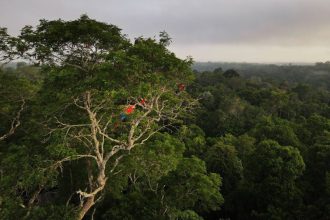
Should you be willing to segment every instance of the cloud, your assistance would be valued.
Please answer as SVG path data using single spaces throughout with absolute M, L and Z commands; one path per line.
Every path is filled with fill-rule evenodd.
M 200 57 L 197 50 L 204 51 L 208 48 L 220 48 L 227 50 L 235 48 L 254 53 L 254 48 L 259 48 L 268 52 L 271 58 L 272 48 L 280 48 L 284 50 L 275 50 L 285 52 L 287 47 L 299 54 L 299 48 L 310 49 L 317 58 L 324 59 L 326 52 L 322 47 L 330 46 L 330 1 L 326 0 L 205 0 L 141 0 L 137 1 L 131 0 L 59 0 L 55 1 L 49 0 L 31 0 L 27 1 L 13 0 L 0 0 L 0 26 L 7 26 L 11 33 L 15 33 L 26 24 L 36 24 L 40 18 L 53 19 L 59 18 L 68 19 L 74 19 L 83 13 L 87 13 L 92 18 L 114 24 L 118 26 L 131 37 L 144 36 L 153 36 L 163 30 L 167 31 L 174 40 L 173 50 L 181 52 L 183 48 L 193 52 L 195 57 Z M 211 58 L 210 54 L 203 52 L 205 59 Z M 243 55 L 237 54 L 237 59 L 243 59 Z M 317 55 L 317 47 L 321 53 Z
M 297 62 L 302 63 L 307 63 L 324 62 L 330 59 L 330 48 L 321 46 L 294 46 L 288 47 L 265 45 L 258 45 L 258 46 L 247 44 L 236 45 L 234 44 L 205 44 L 203 45 L 197 45 L 193 46 L 187 45 L 178 45 L 173 48 L 178 56 L 185 57 L 188 55 L 192 55 L 195 61 L 211 61 L 215 62 L 217 61 L 232 62 L 275 63 L 293 63 Z

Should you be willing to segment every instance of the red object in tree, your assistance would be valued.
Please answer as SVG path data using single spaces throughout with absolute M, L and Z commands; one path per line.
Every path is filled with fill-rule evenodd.
M 181 84 L 178 84 L 178 87 L 179 91 L 184 91 L 185 89 L 185 85 L 183 83 L 179 83 Z
M 126 111 L 125 109 L 126 114 L 130 114 L 134 112 L 135 108 L 135 105 L 129 105 L 126 109 Z
M 141 98 L 140 104 L 143 105 L 145 104 L 145 99 Z

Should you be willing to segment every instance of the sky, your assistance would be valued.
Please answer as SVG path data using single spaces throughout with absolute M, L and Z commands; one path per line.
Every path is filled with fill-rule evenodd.
M 94 19 L 116 25 L 132 39 L 139 36 L 150 37 L 157 36 L 159 32 L 164 30 L 174 39 L 169 49 L 174 52 L 181 58 L 192 56 L 195 61 L 249 62 L 266 63 L 296 62 L 305 63 L 324 62 L 330 60 L 330 0 L 0 0 L 0 26 L 8 28 L 8 32 L 12 34 L 18 34 L 20 29 L 25 25 L 37 25 L 39 18 L 72 20 L 78 18 L 81 14 L 85 14 Z

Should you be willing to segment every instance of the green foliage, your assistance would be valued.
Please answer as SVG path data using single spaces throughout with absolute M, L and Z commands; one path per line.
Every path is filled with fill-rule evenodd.
M 293 129 L 292 126 L 289 121 L 281 119 L 268 117 L 266 118 L 261 118 L 260 122 L 256 124 L 256 126 L 254 130 L 253 131 L 253 136 L 260 140 L 272 139 L 277 141 L 278 142 L 282 145 L 289 145 L 297 147 L 301 146 L 301 145 L 298 138 Z
M 180 129 L 179 134 L 178 132 L 179 137 L 185 144 L 186 149 L 185 154 L 189 156 L 194 155 L 200 157 L 204 155 L 207 148 L 204 131 L 196 125 L 192 125 L 188 126 L 182 126 Z
M 25 26 L 18 37 L 10 36 L 5 28 L 0 28 L 0 63 L 16 59 L 27 61 L 0 67 L 0 137 L 8 131 L 24 100 L 24 108 L 20 117 L 20 124 L 13 134 L 0 142 L 0 219 L 76 219 L 82 202 L 76 190 L 88 190 L 91 186 L 90 181 L 96 178 L 99 164 L 90 159 L 78 160 L 80 155 L 92 154 L 91 149 L 78 139 L 91 132 L 87 125 L 91 122 L 82 108 L 87 90 L 93 99 L 93 106 L 103 106 L 96 111 L 102 125 L 108 123 L 109 135 L 119 140 L 126 140 L 129 134 L 131 122 L 145 113 L 139 105 L 126 121 L 121 121 L 119 116 L 129 104 L 137 103 L 143 98 L 147 103 L 158 94 L 163 93 L 159 100 L 169 107 L 162 109 L 166 115 L 171 115 L 172 108 L 183 102 L 176 111 L 179 117 L 172 121 L 165 117 L 150 123 L 145 117 L 135 131 L 141 135 L 144 129 L 155 132 L 151 138 L 128 151 L 120 151 L 117 158 L 111 158 L 106 170 L 107 182 L 100 198 L 84 218 L 105 219 L 178 219 L 186 220 L 215 219 L 327 219 L 330 214 L 330 132 L 330 110 L 329 63 L 319 63 L 313 66 L 291 66 L 232 64 L 206 64 L 203 68 L 214 65 L 214 71 L 196 72 L 191 71 L 192 58 L 182 60 L 166 48 L 171 42 L 170 36 L 163 30 L 157 39 L 140 37 L 131 42 L 117 26 L 100 22 L 83 15 L 78 19 L 70 21 L 56 20 L 41 20 L 37 27 Z M 193 98 L 199 99 L 199 105 L 187 112 L 184 108 L 193 102 Z M 106 139 L 104 146 L 105 151 L 110 152 L 115 145 Z M 182 82 L 186 87 L 185 91 L 179 91 L 178 86 Z M 118 156 L 122 159 L 114 169 Z M 151 111 L 151 117 L 157 115 L 157 111 Z M 67 130 L 62 127 L 75 124 Z
M 245 171 L 246 182 L 245 184 L 246 190 L 250 191 L 251 201 L 255 202 L 250 214 L 258 216 L 263 219 L 275 219 L 292 218 L 297 214 L 297 210 L 299 207 L 299 192 L 296 187 L 296 181 L 302 174 L 305 168 L 305 165 L 302 157 L 297 149 L 289 146 L 281 146 L 276 141 L 270 140 L 266 140 L 258 144 L 256 150 L 251 155 Z
M 23 101 L 26 102 L 32 98 L 38 89 L 39 85 L 36 83 L 32 84 L 28 78 L 27 74 L 22 76 L 14 74 L 9 71 L 2 71 L 0 68 L 0 97 L 1 95 L 0 104 L 0 136 L 8 131 L 12 122 L 23 103 Z
M 317 140 L 324 139 L 324 133 L 329 130 L 328 122 L 329 114 L 329 90 L 322 88 L 315 88 L 315 82 L 306 84 L 297 84 L 303 80 L 294 77 L 296 73 L 289 74 L 284 76 L 279 68 L 267 76 L 261 74 L 265 67 L 261 65 L 260 68 L 245 70 L 238 65 L 233 67 L 228 64 L 223 64 L 221 69 L 217 67 L 214 71 L 196 72 L 196 80 L 191 89 L 191 94 L 200 98 L 201 108 L 197 112 L 196 124 L 204 131 L 206 142 L 205 153 L 196 154 L 205 161 L 211 171 L 219 173 L 223 178 L 223 186 L 222 190 L 225 200 L 222 210 L 203 214 L 206 219 L 228 218 L 237 219 L 280 219 L 295 218 L 324 219 L 327 214 L 327 201 L 325 195 L 327 179 L 327 165 L 323 164 L 324 159 L 311 159 Z M 222 73 L 228 69 L 235 69 L 239 71 L 240 77 L 224 77 Z M 299 66 L 286 68 L 298 70 Z M 309 73 L 299 72 L 303 77 Z M 315 164 L 320 161 L 320 168 Z M 287 81 L 276 81 L 280 78 Z M 303 171 L 304 163 L 307 170 Z M 274 67 L 269 66 L 269 71 Z M 269 139 L 276 142 L 268 142 Z
M 159 134 L 148 144 L 141 148 L 134 149 L 124 163 L 122 163 L 120 169 L 129 174 L 120 173 L 121 178 L 129 178 L 118 188 L 118 182 L 110 186 L 110 193 L 106 198 L 104 204 L 99 210 L 107 210 L 102 218 L 107 219 L 136 219 L 140 218 L 149 219 L 165 219 L 172 218 L 187 219 L 191 218 L 196 219 L 202 218 L 191 210 L 202 211 L 213 210 L 218 209 L 219 205 L 223 203 L 223 199 L 218 190 L 221 184 L 219 175 L 207 173 L 205 165 L 201 160 L 195 157 L 191 158 L 183 158 L 183 145 L 176 139 L 168 135 L 163 135 Z
M 323 134 L 316 138 L 315 144 L 309 148 L 306 160 L 306 174 L 304 177 L 305 189 L 305 199 L 311 202 L 308 205 L 306 212 L 306 216 L 308 216 L 311 218 L 317 218 L 321 219 L 330 214 L 329 203 L 329 186 L 330 188 L 329 179 L 330 167 L 329 163 L 330 155 L 330 135 L 329 131 L 323 132 Z
M 122 166 L 125 173 L 130 174 L 134 174 L 138 178 L 142 178 L 148 181 L 140 184 L 149 184 L 146 187 L 154 188 L 162 177 L 167 175 L 170 171 L 175 170 L 179 162 L 182 158 L 184 150 L 184 145 L 179 140 L 168 134 L 164 134 L 158 133 L 150 142 L 145 145 L 138 148 L 133 149 L 129 155 L 124 159 Z M 121 169 L 120 167 L 117 169 Z
M 62 205 L 47 205 L 49 206 L 41 207 L 37 207 L 32 210 L 31 209 L 31 214 L 29 215 L 29 219 L 34 220 L 38 220 L 42 219 L 49 220 L 56 220 L 60 219 L 67 220 L 72 220 L 76 219 L 76 215 L 75 211 L 73 207 L 69 207 Z
M 241 76 L 237 73 L 238 72 L 233 69 L 228 69 L 230 70 L 226 70 L 223 74 L 224 77 L 229 78 L 238 77 Z
M 208 170 L 215 173 L 219 173 L 223 179 L 223 191 L 224 195 L 227 195 L 235 189 L 240 181 L 242 177 L 243 173 L 243 168 L 241 160 L 238 158 L 238 154 L 236 150 L 235 146 L 231 145 L 232 140 L 227 139 L 235 139 L 235 137 L 228 135 L 216 141 L 216 143 L 209 147 L 206 153 L 205 160 L 207 164 Z
M 180 220 L 202 220 L 203 218 L 198 215 L 198 214 L 191 210 L 184 210 L 186 211 L 181 211 L 175 212 L 172 216 L 171 214 L 171 218 L 177 219 Z
M 198 211 L 216 210 L 223 203 L 223 199 L 221 195 L 218 190 L 221 184 L 221 180 L 220 176 L 214 173 L 207 174 L 205 163 L 201 160 L 195 157 L 190 158 L 184 158 L 178 166 L 176 170 L 170 174 L 166 179 L 165 177 L 164 184 L 169 187 L 166 190 L 168 193 L 167 201 L 175 207 L 185 209 L 193 207 L 197 208 Z

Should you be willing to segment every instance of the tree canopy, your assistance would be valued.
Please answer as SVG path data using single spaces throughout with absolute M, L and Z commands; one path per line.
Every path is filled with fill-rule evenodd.
M 322 86 L 330 74 L 329 64 L 318 63 L 313 67 L 248 66 L 247 70 L 237 65 L 214 66 L 214 71 L 192 71 L 192 58 L 180 59 L 167 48 L 172 40 L 166 32 L 160 32 L 159 37 L 147 38 L 139 37 L 132 41 L 117 26 L 97 21 L 83 15 L 75 20 L 41 20 L 37 26 L 25 26 L 17 37 L 9 35 L 6 28 L 0 28 L 0 183 L 0 219 L 156 219 L 202 220 L 207 219 L 327 219 L 330 214 L 329 204 L 330 192 L 330 118 L 330 92 L 328 86 Z M 311 79 L 310 71 L 316 69 L 326 74 Z

